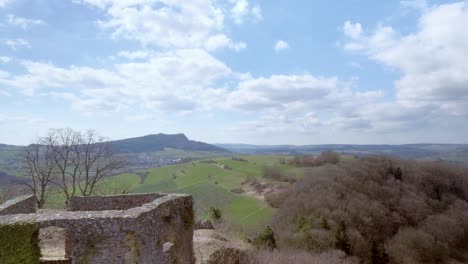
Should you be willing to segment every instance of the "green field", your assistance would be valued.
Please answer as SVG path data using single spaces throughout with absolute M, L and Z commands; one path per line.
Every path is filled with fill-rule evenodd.
M 282 183 L 263 178 L 263 168 L 267 166 L 283 171 L 292 173 L 298 177 L 302 177 L 304 169 L 279 164 L 280 156 L 241 156 L 245 161 L 236 160 L 231 157 L 221 157 L 180 164 L 173 165 L 127 173 L 109 179 L 104 185 L 110 191 L 126 186 L 131 193 L 164 192 L 186 193 L 192 195 L 194 199 L 196 215 L 200 220 L 208 218 L 208 211 L 212 207 L 221 209 L 224 221 L 228 224 L 246 231 L 254 231 L 267 224 L 275 211 L 262 200 L 251 195 L 252 187 L 248 184 L 242 184 L 249 178 L 255 178 L 258 182 L 281 185 Z M 246 192 L 239 194 L 231 191 L 240 188 Z
M 268 224 L 275 211 L 255 192 L 254 187 L 249 183 L 253 180 L 270 188 L 289 184 L 262 177 L 264 168 L 269 167 L 295 177 L 299 178 L 303 176 L 306 169 L 310 172 L 321 168 L 302 168 L 285 165 L 278 162 L 285 156 L 242 156 L 235 159 L 231 157 L 221 157 L 190 162 L 124 173 L 107 179 L 100 184 L 98 194 L 116 194 L 124 192 L 135 193 L 163 192 L 170 193 L 184 193 L 192 195 L 194 200 L 194 206 L 197 218 L 203 220 L 209 218 L 209 211 L 211 207 L 221 209 L 224 223 L 238 230 L 253 233 Z M 58 192 L 50 192 L 46 207 L 56 209 L 62 208 L 64 199 L 62 194 Z

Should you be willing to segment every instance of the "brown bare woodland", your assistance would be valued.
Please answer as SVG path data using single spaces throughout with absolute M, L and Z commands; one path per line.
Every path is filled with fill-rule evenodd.
M 320 166 L 326 164 L 336 164 L 339 162 L 340 158 L 338 153 L 331 151 L 325 151 L 320 154 L 321 155 L 316 156 L 312 155 L 297 156 L 287 162 L 291 165 L 300 166 L 305 166 L 309 167 Z
M 313 174 L 310 172 L 289 191 L 281 196 L 284 200 L 279 204 L 280 208 L 274 218 L 273 228 L 280 248 L 290 248 L 316 253 L 326 252 L 332 249 L 337 249 L 358 257 L 362 263 L 445 263 L 456 260 L 464 263 L 468 261 L 466 253 L 468 246 L 468 168 L 440 162 L 420 162 L 409 160 L 399 160 L 376 156 L 357 159 L 351 162 L 342 162 L 335 166 L 330 166 Z

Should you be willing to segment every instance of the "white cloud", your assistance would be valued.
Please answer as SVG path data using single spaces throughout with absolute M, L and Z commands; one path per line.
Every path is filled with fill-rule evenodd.
M 179 0 L 126 0 L 122 1 L 114 0 L 74 0 L 78 3 L 85 3 L 103 10 L 106 15 L 105 19 L 99 20 L 98 24 L 101 28 L 112 30 L 112 37 L 139 41 L 143 46 L 154 46 L 171 49 L 174 48 L 204 48 L 211 51 L 215 49 L 227 47 L 236 50 L 236 51 L 246 47 L 245 43 L 231 40 L 224 32 L 225 9 L 221 6 L 217 5 L 215 1 L 207 0 L 181 1 Z M 256 17 L 261 14 L 260 7 L 256 6 L 251 10 Z M 240 5 L 235 2 L 235 6 Z
M 11 3 L 11 0 L 0 0 L 0 8 L 2 8 L 6 6 L 10 1 Z
M 258 21 L 263 20 L 262 10 L 260 6 L 260 5 L 257 4 L 253 6 L 251 10 L 252 15 L 254 19 L 254 20 Z
M 137 108 L 160 112 L 169 111 L 191 111 L 208 109 L 220 103 L 220 99 L 226 92 L 223 87 L 217 87 L 216 81 L 220 79 L 231 75 L 231 70 L 225 65 L 202 49 L 188 49 L 151 54 L 149 58 L 140 62 L 129 62 L 117 64 L 111 69 L 103 69 L 72 66 L 64 68 L 47 63 L 25 61 L 21 64 L 26 69 L 26 74 L 0 76 L 0 85 L 4 87 L 11 87 L 30 96 L 39 94 L 50 95 L 70 101 L 74 109 L 84 113 L 125 111 L 130 108 Z
M 5 63 L 3 64 L 9 63 L 12 59 L 9 57 L 4 56 L 0 56 L 0 63 Z
M 261 115 L 255 120 L 239 122 L 234 125 L 230 126 L 227 130 L 232 133 L 236 133 L 247 134 L 254 133 L 258 135 L 267 134 L 276 134 L 285 132 L 292 131 L 296 132 L 301 129 L 298 125 L 297 120 L 290 120 L 289 116 L 283 115 L 270 115 Z
M 12 75 L 8 72 L 1 70 L 0 71 L 0 78 L 8 78 L 8 77 Z
M 243 24 L 245 18 L 251 18 L 256 21 L 262 20 L 263 18 L 261 8 L 259 5 L 254 5 L 251 9 L 248 0 L 230 0 L 230 2 L 234 4 L 230 12 L 233 19 L 236 24 Z
M 6 17 L 8 18 L 7 22 L 11 25 L 15 26 L 20 27 L 23 29 L 26 29 L 31 26 L 36 25 L 42 25 L 46 23 L 42 20 L 38 19 L 29 19 L 15 16 L 15 15 L 10 14 Z
M 308 132 L 318 129 L 327 129 L 383 132 L 394 131 L 403 131 L 409 128 L 421 128 L 435 123 L 446 115 L 465 115 L 468 108 L 465 102 L 466 94 L 465 86 L 461 86 L 458 94 L 450 92 L 448 97 L 445 93 L 453 80 L 461 79 L 461 85 L 464 81 L 462 72 L 466 72 L 462 61 L 466 61 L 463 50 L 466 39 L 459 25 L 463 25 L 464 9 L 459 6 L 442 5 L 423 14 L 420 20 L 420 27 L 416 33 L 404 35 L 391 27 L 379 25 L 373 34 L 365 34 L 361 24 L 348 22 L 342 28 L 350 40 L 344 47 L 349 50 L 363 52 L 373 59 L 401 71 L 404 75 L 396 84 L 398 101 L 382 103 L 383 93 L 379 91 L 357 92 L 352 89 L 353 85 L 331 77 L 316 77 L 308 74 L 298 75 L 277 75 L 254 78 L 248 74 L 228 73 L 220 76 L 217 80 L 236 76 L 238 83 L 229 89 L 208 89 L 210 93 L 202 93 L 212 107 L 219 108 L 228 111 L 254 111 L 260 118 L 235 125 L 242 130 L 255 130 L 271 133 L 278 131 L 299 131 Z M 144 107 L 159 109 L 174 108 L 185 111 L 204 107 L 182 95 L 169 98 L 162 96 L 157 100 L 144 102 Z M 217 34 L 203 46 L 207 50 L 215 50 L 219 46 L 228 46 L 229 39 L 221 34 Z M 414 79 L 409 85 L 404 82 L 411 76 L 424 77 L 422 81 L 425 85 L 415 85 Z M 440 79 L 439 74 L 446 74 L 442 68 L 454 71 L 456 78 Z M 192 91 L 206 91 L 210 85 L 204 84 Z M 433 88 L 443 85 L 442 93 L 434 93 Z M 426 47 L 438 47 L 442 50 L 427 50 Z M 451 51 L 455 53 L 463 56 L 449 56 Z M 412 96 L 405 95 L 404 91 L 412 93 Z M 449 27 L 457 33 L 452 32 L 445 27 Z M 430 89 L 417 89 L 424 86 Z M 434 37 L 436 31 L 440 37 Z M 442 21 L 439 25 L 434 21 Z
M 236 51 L 239 51 L 246 48 L 247 46 L 248 45 L 244 42 L 233 43 L 226 35 L 222 34 L 218 34 L 213 36 L 212 36 L 206 41 L 204 45 L 205 49 L 209 51 L 213 51 L 218 49 L 222 47 L 228 47 Z
M 139 50 L 137 51 L 120 51 L 118 54 L 119 58 L 120 57 L 126 58 L 130 60 L 141 59 L 145 59 L 149 57 L 151 53 L 150 51 L 144 50 Z
M 417 105 L 421 107 L 431 106 L 441 113 L 457 116 L 468 115 L 468 63 L 468 32 L 465 27 L 468 23 L 468 2 L 459 2 L 434 6 L 422 13 L 419 19 L 419 26 L 417 31 L 409 34 L 401 34 L 391 27 L 385 26 L 379 26 L 374 33 L 353 38 L 352 36 L 345 49 L 363 52 L 373 59 L 389 67 L 399 70 L 403 75 L 395 84 L 398 102 L 407 105 Z
M 331 120 L 348 119 L 348 127 L 362 125 L 357 117 L 346 115 L 368 104 L 380 99 L 382 95 L 381 91 L 367 92 L 352 92 L 353 83 L 341 81 L 334 77 L 316 77 L 310 74 L 296 75 L 277 75 L 254 78 L 248 73 L 235 73 L 223 63 L 202 49 L 186 49 L 173 51 L 140 53 L 148 57 L 137 61 L 119 63 L 110 69 L 72 66 L 63 68 L 49 63 L 26 61 L 21 62 L 26 74 L 0 74 L 0 86 L 10 88 L 11 92 L 19 91 L 28 96 L 51 96 L 69 102 L 72 108 L 83 114 L 108 114 L 119 112 L 127 114 L 139 110 L 141 115 L 159 117 L 165 113 L 184 114 L 200 111 L 226 111 L 257 112 L 263 119 L 248 121 L 243 125 L 262 126 L 264 131 L 272 131 L 278 128 L 277 121 L 282 123 L 282 129 L 293 128 L 305 131 L 312 129 L 312 124 L 319 126 L 338 126 L 338 122 L 327 121 L 323 116 L 329 116 Z M 121 56 L 133 58 L 139 54 L 128 52 L 119 52 Z
M 9 47 L 13 50 L 16 50 L 21 47 L 30 48 L 31 48 L 31 46 L 29 42 L 21 38 L 18 38 L 14 39 L 0 39 L 0 43 Z
M 353 39 L 355 39 L 359 38 L 362 34 L 363 33 L 362 26 L 360 23 L 353 23 L 349 21 L 346 21 L 343 26 L 343 31 L 345 34 L 347 36 Z
M 279 52 L 283 50 L 289 49 L 290 47 L 288 43 L 286 41 L 282 40 L 278 40 L 275 45 L 274 48 L 275 52 Z
M 274 75 L 268 78 L 263 77 L 247 79 L 240 81 L 237 86 L 229 95 L 227 101 L 227 106 L 233 109 L 249 111 L 269 111 L 285 113 L 300 113 L 314 111 L 325 111 L 338 112 L 344 109 L 353 108 L 356 103 L 361 104 L 380 98 L 383 94 L 379 91 L 359 93 L 353 92 L 350 87 L 350 83 L 340 81 L 334 77 L 330 78 L 318 77 L 308 74 L 302 75 Z

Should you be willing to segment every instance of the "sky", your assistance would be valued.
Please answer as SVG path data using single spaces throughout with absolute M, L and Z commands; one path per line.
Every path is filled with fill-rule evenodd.
M 160 133 L 184 133 L 191 139 L 213 143 L 288 144 L 379 144 L 432 143 L 468 143 L 468 1 L 407 0 L 403 1 L 343 0 L 190 0 L 0 0 L 0 143 L 25 145 L 50 129 L 68 127 L 78 130 L 94 129 L 111 140 Z

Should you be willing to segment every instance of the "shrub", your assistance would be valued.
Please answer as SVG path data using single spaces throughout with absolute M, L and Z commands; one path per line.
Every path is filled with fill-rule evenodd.
M 266 193 L 264 196 L 265 201 L 273 208 L 280 208 L 283 202 L 284 202 L 288 195 L 288 191 L 284 191 L 275 191 Z
M 248 162 L 248 160 L 238 157 L 232 157 L 232 160 L 244 162 Z
M 338 164 L 340 158 L 338 153 L 331 151 L 324 151 L 326 152 L 322 152 L 315 160 L 316 166 L 319 166 L 325 164 Z
M 231 192 L 236 194 L 240 194 L 246 192 L 241 188 L 240 187 L 238 188 L 231 189 Z
M 389 257 L 384 248 L 382 244 L 378 244 L 377 242 L 373 241 L 371 241 L 369 249 L 369 254 L 368 263 L 373 264 L 385 264 L 389 262 Z
M 293 174 L 287 174 L 280 170 L 274 167 L 271 167 L 267 166 L 263 168 L 263 177 L 269 179 L 282 182 L 288 182 L 292 183 L 296 182 L 296 176 Z
M 241 260 L 238 264 L 283 264 L 287 263 L 302 264 L 308 264 L 312 263 L 317 264 L 355 264 L 359 263 L 356 259 L 350 258 L 346 256 L 343 252 L 334 250 L 335 251 L 329 251 L 318 254 L 311 254 L 310 252 L 294 250 L 286 249 L 288 250 L 273 250 L 275 251 L 265 250 L 253 251 L 248 254 L 247 258 Z
M 297 156 L 292 159 L 288 161 L 288 164 L 296 166 L 312 167 L 317 166 L 316 163 L 315 157 L 311 155 L 305 155 L 303 156 Z
M 259 249 L 269 249 L 271 250 L 276 248 L 277 247 L 274 233 L 270 226 L 266 226 L 264 230 L 260 233 L 257 236 L 257 237 L 252 240 L 252 244 L 258 248 Z
M 344 221 L 340 220 L 337 227 L 333 233 L 334 241 L 334 247 L 337 249 L 341 250 L 347 254 L 350 254 L 350 248 L 349 240 L 348 236 L 346 232 L 346 226 Z
M 330 230 L 318 229 L 310 229 L 312 230 L 304 231 L 300 234 L 299 238 L 299 245 L 303 248 L 310 252 L 319 253 L 324 252 L 330 250 L 333 246 L 334 242 L 332 238 Z
M 222 219 L 222 213 L 220 209 L 213 207 L 211 207 L 209 211 L 209 213 L 212 219 L 216 222 L 220 222 Z
M 267 166 L 266 165 L 263 169 L 263 177 L 266 178 L 279 181 L 279 180 L 283 178 L 283 172 L 273 167 Z
M 331 151 L 325 151 L 316 157 L 312 155 L 309 155 L 297 156 L 287 162 L 291 165 L 300 166 L 310 167 L 321 166 L 325 164 L 338 164 L 340 159 L 339 154 L 335 152 Z

